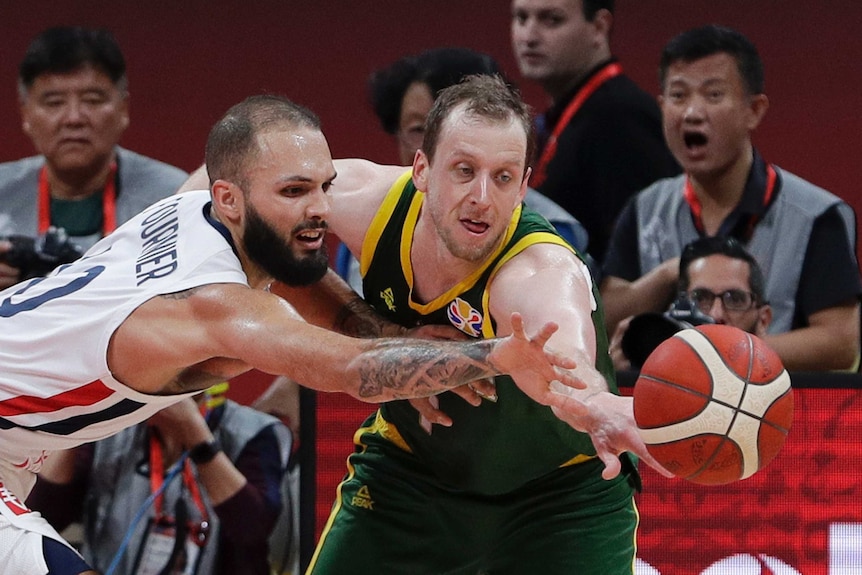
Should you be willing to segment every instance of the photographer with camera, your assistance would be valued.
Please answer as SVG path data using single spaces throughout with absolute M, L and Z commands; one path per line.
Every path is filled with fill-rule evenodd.
M 663 341 L 681 329 L 709 323 L 727 324 L 761 337 L 765 335 L 772 318 L 772 310 L 764 295 L 764 276 L 757 262 L 737 239 L 730 237 L 713 236 L 698 239 L 686 245 L 680 258 L 678 296 L 668 311 L 661 313 L 646 313 L 630 317 L 620 322 L 612 338 L 610 352 L 616 370 L 639 369 L 649 354 Z
M 862 292 L 857 254 L 857 230 L 855 210 L 843 199 L 766 160 L 753 144 L 753 134 L 765 116 L 770 102 L 764 91 L 764 66 L 755 45 L 737 30 L 709 24 L 680 33 L 666 44 L 659 63 L 660 101 L 666 140 L 685 173 L 679 177 L 660 180 L 635 195 L 619 215 L 603 266 L 601 293 L 609 333 L 624 317 L 663 310 L 673 298 L 678 278 L 678 261 L 685 245 L 702 236 L 728 236 L 737 238 L 760 264 L 766 280 L 765 293 L 772 307 L 772 321 L 765 339 L 789 371 L 858 370 L 860 357 L 860 304 Z
M 119 147 L 118 142 L 129 124 L 126 67 L 122 52 L 109 31 L 59 26 L 45 30 L 32 41 L 19 67 L 18 91 L 23 130 L 31 139 L 39 155 L 0 164 L 0 290 L 27 278 L 47 274 L 57 265 L 74 260 L 99 239 L 156 201 L 172 194 L 188 176 L 185 171 Z

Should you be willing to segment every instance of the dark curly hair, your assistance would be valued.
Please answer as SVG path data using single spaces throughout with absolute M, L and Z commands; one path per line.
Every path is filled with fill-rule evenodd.
M 479 74 L 497 75 L 501 73 L 497 62 L 488 55 L 465 48 L 455 47 L 442 47 L 402 58 L 385 68 L 373 72 L 369 78 L 368 85 L 371 103 L 383 129 L 390 134 L 396 134 L 398 130 L 402 100 L 409 86 L 415 82 L 423 82 L 428 85 L 434 97 L 442 90 L 459 82 L 466 76 Z

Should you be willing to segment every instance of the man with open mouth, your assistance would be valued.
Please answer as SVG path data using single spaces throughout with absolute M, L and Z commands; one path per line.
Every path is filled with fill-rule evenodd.
M 602 291 L 609 331 L 613 333 L 620 320 L 647 311 L 663 311 L 675 295 L 679 258 L 685 245 L 699 237 L 730 236 L 742 242 L 760 264 L 766 279 L 766 298 L 773 310 L 773 319 L 765 338 L 789 370 L 845 370 L 857 367 L 860 347 L 859 299 L 860 282 L 856 251 L 855 213 L 842 199 L 765 160 L 752 144 L 752 134 L 765 115 L 769 102 L 763 90 L 763 65 L 754 45 L 737 31 L 712 25 L 687 31 L 668 42 L 660 61 L 661 105 L 666 141 L 685 173 L 678 177 L 658 181 L 631 200 L 618 219 L 605 264 Z

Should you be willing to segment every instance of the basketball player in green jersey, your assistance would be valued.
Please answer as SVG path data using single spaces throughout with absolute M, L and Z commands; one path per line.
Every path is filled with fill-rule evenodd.
M 577 360 L 576 375 L 589 387 L 571 392 L 567 408 L 556 412 L 529 399 L 507 377 L 496 378 L 496 401 L 468 402 L 448 392 L 426 401 L 385 403 L 356 434 L 356 451 L 348 459 L 348 471 L 308 571 L 308 575 L 449 574 L 632 575 L 634 566 L 637 516 L 632 493 L 639 480 L 629 450 L 658 468 L 636 433 L 630 399 L 618 397 L 597 290 L 582 259 L 542 217 L 520 206 L 527 187 L 531 141 L 529 112 L 518 96 L 498 78 L 477 76 L 441 92 L 428 118 L 423 147 L 416 154 L 412 170 L 355 160 L 336 161 L 337 177 L 330 190 L 330 227 L 360 260 L 365 299 L 381 314 L 402 325 L 451 324 L 471 338 L 510 334 L 510 311 L 520 310 L 528 328 L 552 319 L 561 326 L 549 344 Z

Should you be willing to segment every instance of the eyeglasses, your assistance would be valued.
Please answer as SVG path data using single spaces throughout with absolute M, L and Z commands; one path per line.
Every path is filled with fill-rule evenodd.
M 703 288 L 696 288 L 689 292 L 688 297 L 697 308 L 703 313 L 707 313 L 711 310 L 716 298 L 720 298 L 725 310 L 732 311 L 746 311 L 752 308 L 757 302 L 757 297 L 752 292 L 736 289 L 727 290 L 721 293 L 715 293 L 710 290 Z

